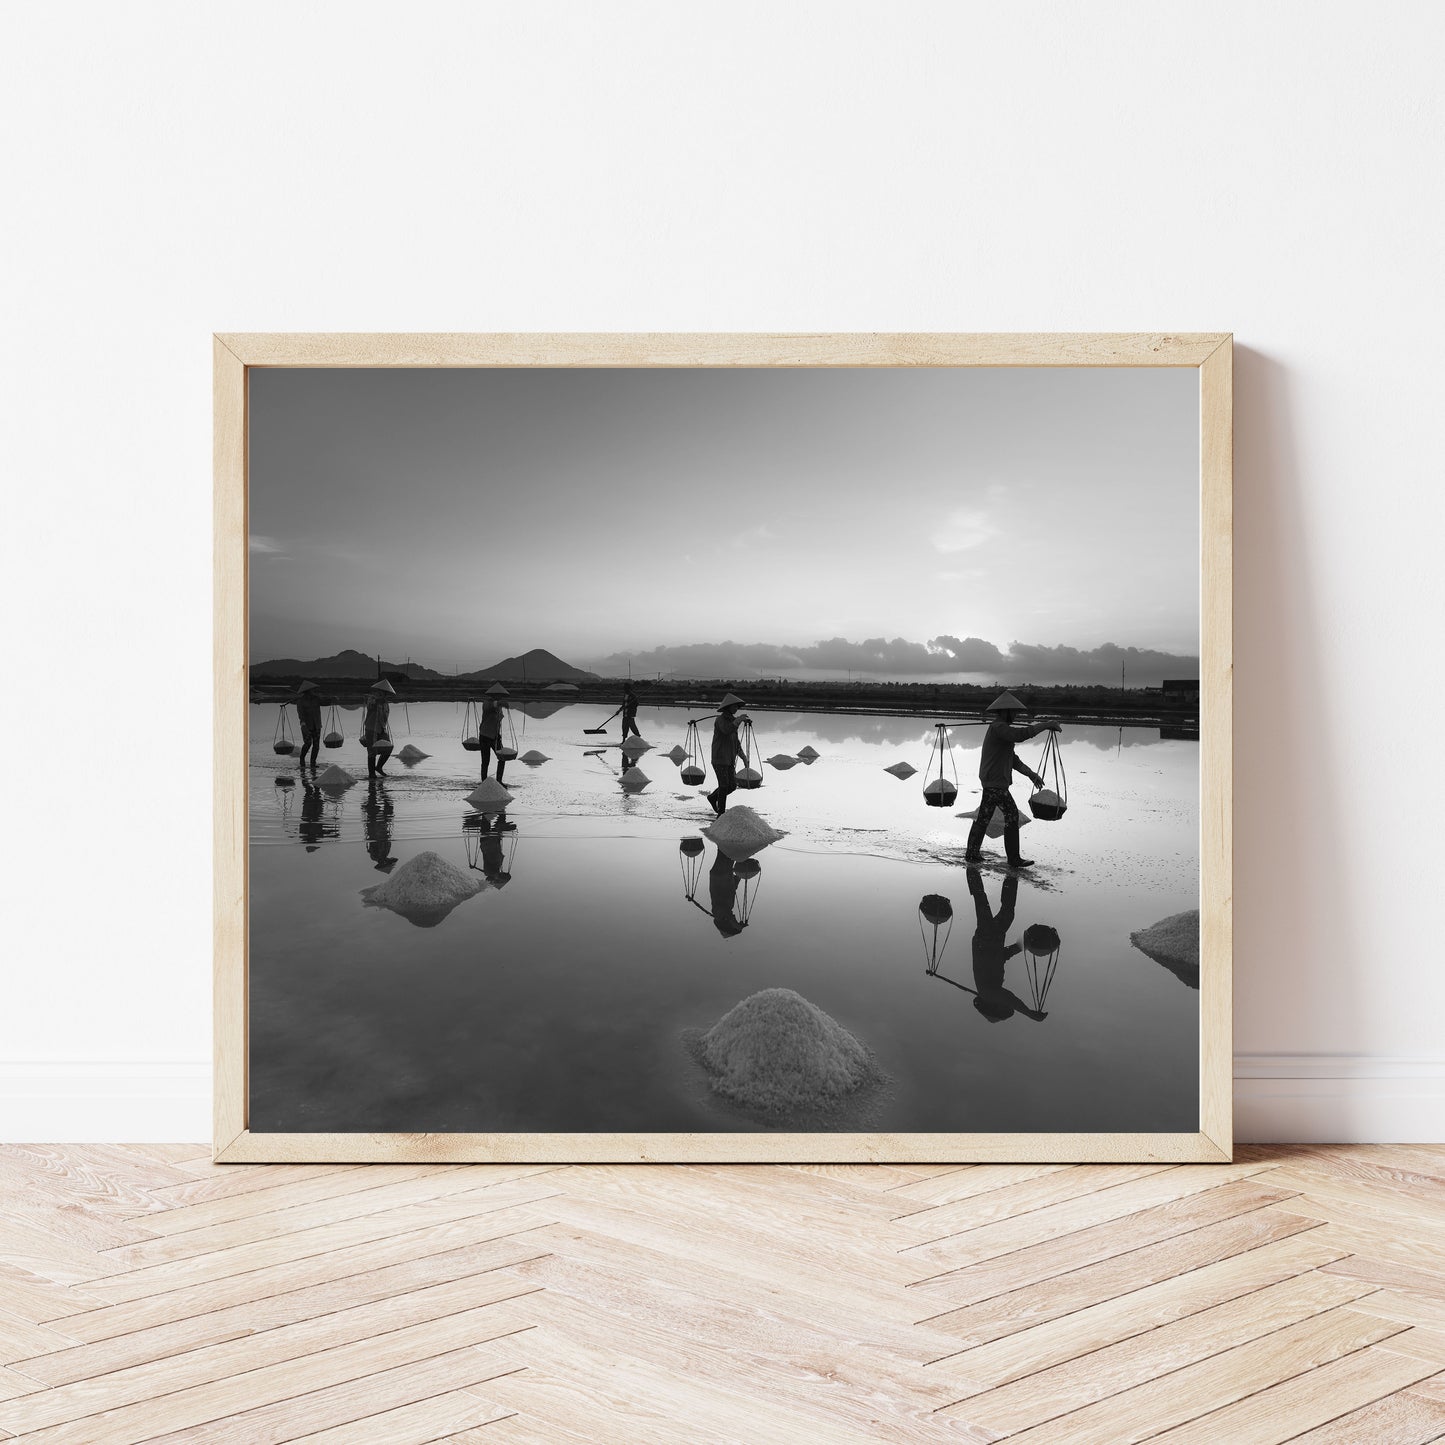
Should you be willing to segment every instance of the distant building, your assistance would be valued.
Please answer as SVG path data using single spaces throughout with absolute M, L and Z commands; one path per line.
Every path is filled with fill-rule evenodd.
M 1167 701 L 1190 704 L 1197 706 L 1199 702 L 1200 686 L 1199 678 L 1192 679 L 1163 679 L 1161 689 Z

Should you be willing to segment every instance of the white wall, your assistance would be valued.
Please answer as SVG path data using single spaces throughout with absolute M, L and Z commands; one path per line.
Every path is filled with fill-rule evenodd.
M 254 3 L 8 6 L 1 38 L 4 509 L 0 614 L 9 629 L 0 796 L 6 955 L 0 1027 L 0 1137 L 200 1137 L 208 1134 L 210 473 L 209 335 L 212 330 L 1227 330 L 1238 338 L 1237 1038 L 1242 1137 L 1445 1138 L 1445 980 L 1436 892 L 1443 847 L 1433 752 L 1441 703 L 1441 276 L 1441 6 L 1433 3 L 786 3 Z

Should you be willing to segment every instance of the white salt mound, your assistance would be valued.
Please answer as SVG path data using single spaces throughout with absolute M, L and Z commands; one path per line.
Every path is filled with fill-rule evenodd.
M 426 851 L 409 860 L 394 871 L 385 882 L 361 891 L 366 905 L 389 908 L 421 926 L 434 925 L 460 903 L 480 892 L 484 885 L 481 879 L 459 869 L 432 851 Z
M 535 766 L 550 760 L 548 755 L 546 755 L 537 750 L 533 749 L 522 755 L 520 761 L 526 764 Z
M 633 766 L 625 770 L 621 777 L 621 785 L 624 790 L 633 793 L 642 791 L 652 780 L 637 767 Z
M 1200 927 L 1200 910 L 1190 910 L 1163 919 L 1146 929 L 1132 933 L 1130 937 L 1131 944 L 1150 958 L 1166 967 L 1190 987 L 1199 987 Z
M 998 838 L 1004 835 L 1006 829 L 1001 810 L 995 809 L 991 818 L 985 829 L 985 835 L 990 838 Z M 1030 824 L 1033 820 L 1027 814 L 1020 812 L 1019 823 L 1021 828 Z M 961 818 L 972 819 L 976 817 L 977 809 L 955 815 Z
M 681 763 L 688 755 L 685 749 L 679 745 L 675 745 L 666 755 L 675 763 Z
M 514 801 L 513 796 L 503 785 L 491 778 L 486 778 L 466 797 L 466 801 L 482 811 L 498 811 Z
M 718 820 L 701 831 L 715 842 L 726 855 L 736 861 L 746 858 L 786 835 L 781 831 L 776 830 L 754 811 L 744 805 L 737 805 L 728 808 Z
M 812 1110 L 839 1103 L 864 1085 L 878 1081 L 879 1074 L 866 1047 L 836 1020 L 788 988 L 770 988 L 751 995 L 733 1008 L 699 1041 L 698 1058 L 713 1077 L 713 1090 L 750 1109 L 775 1115 Z
M 901 761 L 883 770 L 900 779 L 905 779 L 915 774 L 917 769 L 905 761 Z
M 316 779 L 317 786 L 343 788 L 355 784 L 357 780 L 351 773 L 341 766 L 333 764 L 322 771 Z
M 631 756 L 639 756 L 646 751 L 651 749 L 653 745 L 638 736 L 629 736 L 621 745 L 621 749 L 624 754 Z
M 409 742 L 400 749 L 397 755 L 402 762 L 412 762 L 424 759 L 431 756 Z
M 778 754 L 765 760 L 771 765 L 781 770 L 786 770 L 796 765 L 798 760 L 793 756 Z
M 807 745 L 798 751 L 797 756 L 799 759 L 810 760 L 818 758 L 821 755 L 809 745 Z

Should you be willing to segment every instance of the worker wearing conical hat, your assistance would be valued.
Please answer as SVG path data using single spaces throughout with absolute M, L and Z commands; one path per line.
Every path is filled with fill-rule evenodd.
M 298 688 L 295 705 L 302 741 L 299 766 L 305 767 L 309 752 L 312 768 L 317 766 L 322 727 L 321 694 L 316 684 L 308 680 L 301 683 Z
M 737 711 L 743 704 L 743 699 L 730 691 L 720 703 L 714 726 L 711 747 L 711 762 L 717 778 L 717 787 L 706 796 L 715 813 L 720 816 L 725 810 L 727 796 L 736 790 L 736 767 L 739 762 L 746 762 L 740 739 Z
M 502 727 L 505 704 L 500 699 L 507 694 L 505 689 L 499 687 L 489 689 L 480 706 L 478 724 L 478 736 L 481 746 L 481 778 L 487 778 L 491 758 L 494 752 L 500 753 L 502 745 Z M 501 784 L 506 760 L 498 755 L 496 780 Z
M 1012 867 L 1029 867 L 1034 861 L 1021 857 L 1019 811 L 1010 791 L 1012 772 L 1020 772 L 1041 788 L 1043 780 L 1016 757 L 1015 745 L 1047 731 L 1061 731 L 1058 722 L 1048 721 L 1030 727 L 1015 725 L 1024 706 L 1012 692 L 1005 692 L 987 707 L 991 717 L 982 745 L 979 776 L 982 787 L 982 798 L 969 833 L 965 856 L 967 861 L 981 860 L 981 845 L 989 822 L 996 809 L 1003 814 L 1007 860 Z
M 361 741 L 367 750 L 369 776 L 384 775 L 384 763 L 392 753 L 392 740 L 389 725 L 389 698 L 395 695 L 395 689 L 387 679 L 380 679 L 369 688 L 361 732 Z

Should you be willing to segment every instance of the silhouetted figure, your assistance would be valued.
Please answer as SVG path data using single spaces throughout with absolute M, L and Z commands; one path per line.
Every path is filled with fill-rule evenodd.
M 736 769 L 738 763 L 747 761 L 741 745 L 737 711 L 743 704 L 743 700 L 730 692 L 725 697 L 716 716 L 711 745 L 711 763 L 717 779 L 717 787 L 706 796 L 715 813 L 720 816 L 725 810 L 727 797 L 736 790 Z
M 1044 781 L 1016 757 L 1015 744 L 1032 738 L 1045 731 L 1061 731 L 1058 722 L 1045 722 L 1028 728 L 1014 725 L 1024 706 L 1012 693 L 1006 692 L 989 705 L 988 711 L 996 715 L 987 728 L 982 746 L 979 773 L 982 797 L 968 836 L 965 857 L 967 861 L 979 861 L 986 828 L 995 810 L 1002 811 L 1005 829 L 1004 836 L 1007 859 L 1012 867 L 1029 867 L 1034 861 L 1021 857 L 1019 811 L 1010 791 L 1012 773 L 1016 771 L 1031 779 L 1040 788 Z
M 640 732 L 636 719 L 638 707 L 638 698 L 630 680 L 624 684 L 623 699 L 621 709 L 622 726 L 621 731 L 621 738 L 624 743 L 629 736 L 640 736 Z
M 487 696 L 481 703 L 478 728 L 478 735 L 481 745 L 481 778 L 487 778 L 492 755 L 502 748 L 502 729 L 504 704 L 496 696 Z M 496 781 L 502 782 L 506 760 L 498 756 L 497 761 Z
M 316 768 L 322 732 L 322 714 L 320 694 L 315 683 L 304 680 L 299 686 L 295 704 L 301 735 L 300 766 L 305 767 L 309 755 L 312 767 Z
M 381 780 L 374 777 L 370 780 L 367 796 L 362 804 L 363 830 L 368 853 L 377 871 L 389 874 L 398 860 L 390 854 L 394 809 L 394 805 Z
M 316 851 L 326 834 L 324 823 L 323 796 L 319 788 L 302 780 L 303 793 L 300 812 L 299 835 L 307 851 Z
M 723 937 L 734 937 L 747 925 L 736 917 L 736 898 L 739 882 L 732 861 L 722 850 L 718 849 L 708 876 L 711 913 L 715 927 Z
M 366 703 L 360 739 L 367 750 L 368 776 L 384 775 L 384 763 L 392 753 L 392 740 L 389 722 L 389 698 L 395 695 L 395 690 L 387 680 L 381 679 L 371 686 Z
M 1041 1022 L 1048 1014 L 1032 1008 L 1004 985 L 1007 960 L 1022 952 L 1022 943 L 1007 944 L 1007 935 L 1014 922 L 1018 885 L 1018 878 L 1011 876 L 1004 878 L 998 914 L 993 914 L 979 870 L 970 867 L 967 871 L 968 886 L 975 906 L 976 926 L 972 941 L 973 970 L 976 990 L 973 1006 L 990 1022 L 1003 1021 L 1017 1012 Z
M 516 825 L 507 821 L 505 811 L 496 815 L 483 830 L 479 844 L 479 861 L 483 875 L 490 884 L 499 889 L 511 881 L 512 876 L 507 867 L 504 845 L 505 835 L 516 831 Z

